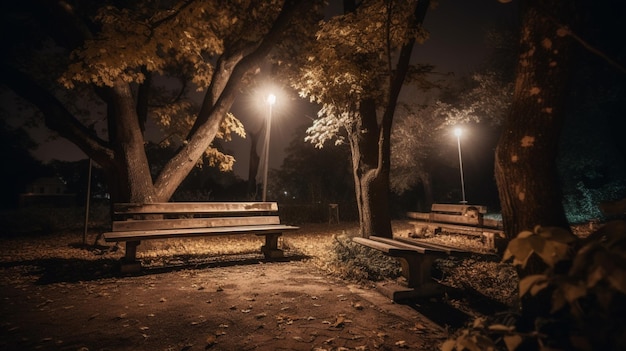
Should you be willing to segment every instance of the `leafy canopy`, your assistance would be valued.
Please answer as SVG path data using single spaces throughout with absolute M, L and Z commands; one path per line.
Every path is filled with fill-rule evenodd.
M 160 141 L 163 146 L 184 143 L 191 128 L 198 117 L 199 106 L 192 97 L 194 90 L 198 92 L 213 88 L 216 93 L 220 91 L 213 78 L 220 59 L 241 56 L 253 49 L 267 32 L 282 5 L 282 1 L 181 1 L 174 4 L 149 0 L 130 4 L 126 7 L 105 6 L 98 10 L 94 20 L 99 29 L 96 35 L 85 41 L 84 45 L 72 52 L 71 62 L 59 81 L 65 88 L 77 90 L 84 84 L 92 84 L 98 86 L 113 86 L 120 78 L 123 82 L 140 84 L 153 77 L 152 101 L 160 101 L 150 106 L 149 116 L 163 131 L 166 137 Z M 233 133 L 245 138 L 244 127 L 234 115 L 228 114 L 222 121 L 216 138 L 228 141 Z M 231 170 L 235 159 L 211 146 L 206 152 L 212 165 L 218 165 L 223 170 Z
M 207 88 L 213 75 L 215 60 L 228 49 L 233 50 L 247 43 L 258 41 L 267 30 L 270 24 L 268 19 L 274 18 L 279 8 L 276 1 L 260 2 L 236 0 L 227 2 L 205 1 L 178 2 L 174 7 L 160 7 L 161 2 L 153 1 L 137 2 L 133 8 L 121 8 L 107 6 L 100 9 L 95 20 L 102 27 L 97 37 L 86 41 L 85 45 L 73 53 L 74 61 L 61 79 L 66 87 L 73 88 L 76 82 L 91 83 L 101 86 L 112 86 L 115 79 L 121 78 L 126 82 L 143 82 L 146 77 L 142 70 L 163 74 L 185 75 L 190 78 L 199 91 Z
M 297 67 L 293 67 L 291 84 L 301 96 L 321 105 L 318 117 L 309 129 L 307 140 L 321 148 L 328 139 L 337 138 L 337 143 L 344 142 L 339 133 L 342 128 L 349 129 L 357 117 L 358 102 L 369 98 L 380 104 L 385 102 L 392 72 L 391 58 L 408 39 L 414 38 L 419 42 L 425 41 L 429 34 L 422 28 L 411 28 L 409 24 L 416 1 L 391 2 L 377 1 L 361 2 L 355 12 L 349 13 L 321 22 L 316 38 L 307 52 L 314 53 L 301 57 Z

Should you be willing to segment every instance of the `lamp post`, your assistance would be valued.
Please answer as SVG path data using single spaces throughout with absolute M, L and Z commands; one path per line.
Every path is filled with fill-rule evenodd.
M 460 137 L 462 133 L 462 129 L 460 128 L 455 128 L 454 133 L 455 134 L 457 138 L 458 150 L 459 157 L 460 175 L 462 190 L 462 199 L 461 203 L 466 204 L 467 202 L 465 196 L 464 178 L 463 171 L 461 148 Z
M 263 188 L 262 201 L 266 202 L 267 186 L 268 167 L 269 153 L 270 137 L 272 114 L 272 107 L 276 100 L 276 95 L 270 94 L 267 98 L 267 102 L 269 106 L 269 113 L 267 121 L 267 125 L 265 139 L 265 154 L 264 169 Z

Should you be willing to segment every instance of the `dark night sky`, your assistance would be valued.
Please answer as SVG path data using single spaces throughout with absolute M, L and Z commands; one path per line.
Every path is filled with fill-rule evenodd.
M 427 14 L 424 25 L 430 33 L 430 38 L 425 44 L 416 46 L 413 55 L 415 62 L 434 64 L 438 72 L 445 73 L 453 72 L 456 77 L 466 74 L 478 68 L 486 57 L 488 50 L 485 40 L 486 30 L 516 22 L 514 3 L 502 4 L 495 0 L 440 0 L 439 5 Z M 284 150 L 293 137 L 293 131 L 296 126 L 303 124 L 311 125 L 310 118 L 315 116 L 316 110 L 305 102 L 290 101 L 286 106 L 283 101 L 278 100 L 274 109 L 271 135 L 270 168 L 280 168 L 284 154 Z M 42 143 L 34 153 L 36 157 L 46 161 L 51 159 L 76 160 L 85 158 L 84 154 L 69 142 L 60 139 Z M 248 171 L 248 154 L 251 140 L 235 136 L 232 142 L 225 144 L 227 151 L 232 152 L 236 159 L 235 173 L 245 179 Z M 233 109 L 248 129 L 255 130 L 259 128 L 259 120 L 269 113 L 267 107 L 257 107 L 256 113 L 246 99 L 238 99 Z M 46 133 L 41 133 L 36 140 L 45 138 Z M 334 4 L 341 3 L 337 0 Z

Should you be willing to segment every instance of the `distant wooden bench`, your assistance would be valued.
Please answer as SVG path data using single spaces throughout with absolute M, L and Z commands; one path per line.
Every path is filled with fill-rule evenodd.
M 432 204 L 430 213 L 411 212 L 407 212 L 407 217 L 416 221 L 411 222 L 415 228 L 417 234 L 425 229 L 435 234 L 444 229 L 448 231 L 463 234 L 482 236 L 487 247 L 491 249 L 496 248 L 496 239 L 504 237 L 501 222 L 483 217 L 487 212 L 487 207 L 481 205 L 459 204 Z
M 278 247 L 278 238 L 286 231 L 299 229 L 298 227 L 281 224 L 278 214 L 278 205 L 274 202 L 171 202 L 167 203 L 115 203 L 113 209 L 112 231 L 101 234 L 106 242 L 126 242 L 126 252 L 122 262 L 122 272 L 132 272 L 141 270 L 141 264 L 136 259 L 136 250 L 141 241 L 146 240 L 226 235 L 252 234 L 265 236 L 265 244 L 260 251 L 268 258 L 278 258 L 283 256 L 283 252 Z
M 452 247 L 433 243 L 429 243 L 415 239 L 405 238 L 397 238 L 393 239 L 371 236 L 369 238 L 355 237 L 352 240 L 357 243 L 376 250 L 380 251 L 384 254 L 399 260 L 401 264 L 402 275 L 406 281 L 406 286 L 391 284 L 380 286 L 384 294 L 395 301 L 405 300 L 409 298 L 429 296 L 438 294 L 442 291 L 441 286 L 433 280 L 431 275 L 432 265 L 435 259 L 445 257 L 452 255 L 457 256 L 469 255 L 469 252 Z

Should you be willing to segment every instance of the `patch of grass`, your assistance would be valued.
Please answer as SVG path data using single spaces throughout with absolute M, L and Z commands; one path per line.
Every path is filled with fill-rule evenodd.
M 281 247 L 285 252 L 287 256 L 305 256 L 319 268 L 336 277 L 362 283 L 398 278 L 401 274 L 399 262 L 377 251 L 352 242 L 352 238 L 358 231 L 358 223 L 346 223 L 341 225 L 309 224 L 300 232 L 284 234 L 279 241 Z M 264 238 L 251 235 L 233 235 L 201 238 L 156 240 L 143 242 L 138 248 L 138 257 L 145 266 L 155 267 L 173 264 L 190 264 L 214 260 L 218 257 L 225 258 L 235 256 L 257 257 L 263 259 L 259 249 L 264 243 Z
M 448 258 L 435 260 L 434 269 L 439 272 L 432 275 L 445 285 L 465 290 L 470 290 L 475 291 L 503 304 L 509 306 L 514 306 L 519 303 L 517 282 L 519 282 L 515 269 L 509 263 L 501 263 L 496 257 L 476 254 L 470 257 L 462 258 Z
M 373 281 L 379 281 L 398 278 L 401 274 L 400 266 L 397 260 L 384 255 L 380 252 L 356 243 L 352 242 L 352 236 L 345 233 L 339 235 L 333 235 L 329 255 L 324 263 L 323 268 L 333 274 L 342 278 L 360 282 Z

